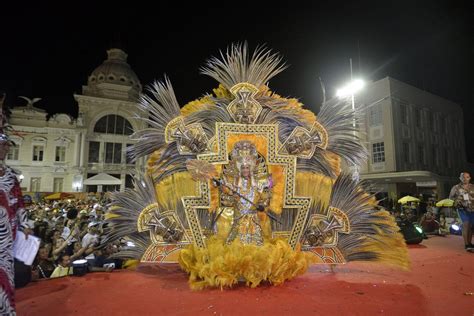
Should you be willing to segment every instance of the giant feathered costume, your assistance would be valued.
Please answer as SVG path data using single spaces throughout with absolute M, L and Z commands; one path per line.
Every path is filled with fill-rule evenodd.
M 136 142 L 129 154 L 134 158 L 148 156 L 147 174 L 135 179 L 135 189 L 113 194 L 106 242 L 125 237 L 136 243 L 136 247 L 117 255 L 136 258 L 144 262 L 178 262 L 190 276 L 191 288 L 198 289 L 210 286 L 225 287 L 243 281 L 253 287 L 264 281 L 279 284 L 305 272 L 309 264 L 334 264 L 357 260 L 365 260 L 391 263 L 406 268 L 408 264 L 405 243 L 390 213 L 377 209 L 375 197 L 366 192 L 366 186 L 340 170 L 342 160 L 351 165 L 359 165 L 367 159 L 368 153 L 355 133 L 354 121 L 361 118 L 352 110 L 350 100 L 331 100 L 323 104 L 317 117 L 295 99 L 284 98 L 271 91 L 267 85 L 270 79 L 285 69 L 280 56 L 264 48 L 259 48 L 250 55 L 246 43 L 232 46 L 218 58 L 211 58 L 200 72 L 219 81 L 219 87 L 209 94 L 182 107 L 178 103 L 169 79 L 153 84 L 139 102 L 142 112 L 137 117 L 144 117 L 149 127 L 132 135 Z

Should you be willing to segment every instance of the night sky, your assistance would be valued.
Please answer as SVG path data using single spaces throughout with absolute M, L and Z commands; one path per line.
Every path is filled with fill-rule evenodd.
M 359 1 L 345 3 L 340 1 L 310 4 L 317 1 L 293 1 L 280 5 L 275 1 L 267 2 L 223 1 L 213 4 L 203 1 L 199 4 L 190 5 L 183 1 L 173 3 L 178 9 L 157 0 L 153 9 L 149 2 L 128 1 L 126 6 L 117 1 L 100 6 L 95 2 L 67 2 L 67 7 L 42 3 L 3 5 L 0 14 L 0 91 L 7 92 L 7 104 L 11 106 L 24 105 L 19 95 L 44 98 L 35 105 L 45 109 L 50 113 L 65 112 L 77 116 L 77 107 L 72 93 L 79 93 L 88 76 L 106 57 L 106 50 L 113 46 L 122 48 L 129 54 L 128 61 L 144 86 L 166 74 L 170 77 L 181 105 L 192 100 L 218 86 L 213 79 L 200 75 L 198 69 L 207 59 L 234 42 L 247 40 L 252 49 L 261 43 L 282 54 L 290 67 L 270 82 L 270 87 L 279 94 L 298 98 L 313 110 L 317 110 L 322 100 L 318 77 L 325 81 L 328 97 L 333 97 L 336 87 L 349 79 L 349 58 L 353 59 L 353 72 L 368 80 L 376 80 L 390 76 L 456 102 L 464 109 L 466 129 L 466 144 L 474 144 L 472 125 L 474 121 L 472 72 L 473 44 L 470 1 L 379 1 L 371 3 Z M 467 146 L 469 160 L 474 162 L 474 147 Z

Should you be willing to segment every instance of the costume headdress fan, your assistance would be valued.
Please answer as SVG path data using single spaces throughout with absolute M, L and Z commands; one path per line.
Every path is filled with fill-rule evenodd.
M 388 212 L 378 210 L 375 197 L 366 192 L 366 185 L 353 179 L 350 174 L 341 172 L 341 161 L 357 165 L 367 160 L 368 153 L 355 133 L 354 121 L 362 119 L 354 112 L 348 99 L 329 100 L 323 104 L 317 117 L 297 100 L 279 96 L 266 85 L 271 78 L 285 69 L 281 56 L 261 46 L 251 55 L 246 44 L 236 44 L 207 62 L 201 72 L 219 81 L 219 86 L 212 93 L 179 107 L 169 79 L 154 84 L 140 102 L 140 109 L 148 114 L 148 128 L 132 135 L 136 142 L 131 151 L 132 158 L 148 157 L 147 176 L 135 180 L 135 188 L 114 194 L 107 242 L 126 237 L 137 242 L 133 255 L 143 262 L 178 262 L 190 275 L 190 285 L 194 290 L 210 286 L 227 287 L 243 279 L 249 286 L 256 286 L 263 281 L 278 284 L 303 273 L 310 264 L 334 264 L 357 260 L 365 260 L 392 263 L 404 268 L 408 266 L 406 247 L 397 225 Z M 251 175 L 229 171 L 235 166 L 239 171 L 244 164 L 252 168 Z M 130 256 L 132 253 L 118 253 L 117 256 Z
M 7 116 L 4 107 L 5 94 L 3 93 L 0 97 L 0 142 L 10 142 L 10 139 L 6 133 L 7 125 Z

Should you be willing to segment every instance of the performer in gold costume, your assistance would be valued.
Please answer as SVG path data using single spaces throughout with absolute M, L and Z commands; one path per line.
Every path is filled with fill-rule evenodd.
M 232 160 L 230 164 L 233 170 L 226 175 L 224 175 L 222 180 L 218 182 L 222 187 L 223 201 L 231 201 L 232 212 L 233 214 L 231 227 L 225 242 L 230 243 L 237 239 L 244 244 L 248 244 L 263 245 L 264 236 L 270 237 L 270 228 L 268 218 L 265 214 L 270 203 L 271 193 L 273 185 L 270 175 L 266 174 L 262 175 L 258 175 L 257 170 L 257 163 L 258 155 L 255 147 L 250 141 L 241 141 L 236 144 L 232 152 Z M 220 212 L 226 211 L 222 208 Z M 262 228 L 265 228 L 265 234 Z
M 136 245 L 133 249 L 115 255 L 127 258 L 133 257 L 143 262 L 169 263 L 176 262 L 189 274 L 189 283 L 192 289 L 211 287 L 230 287 L 242 280 L 252 288 L 264 282 L 280 284 L 305 272 L 310 264 L 336 264 L 359 260 L 383 262 L 408 268 L 408 258 L 404 240 L 394 219 L 388 212 L 378 209 L 375 197 L 367 192 L 367 186 L 342 169 L 342 165 L 363 165 L 369 154 L 358 136 L 356 122 L 366 113 L 362 109 L 353 110 L 350 98 L 324 101 L 317 116 L 296 99 L 280 97 L 267 86 L 271 79 L 285 69 L 281 56 L 261 46 L 251 54 L 246 43 L 232 45 L 218 56 L 208 60 L 200 72 L 217 80 L 219 84 L 212 92 L 183 106 L 179 105 L 170 81 L 155 82 L 139 102 L 141 116 L 148 127 L 131 135 L 135 142 L 129 153 L 132 159 L 148 157 L 147 174 L 136 177 L 134 189 L 114 194 L 108 216 L 109 225 L 104 244 L 126 237 Z

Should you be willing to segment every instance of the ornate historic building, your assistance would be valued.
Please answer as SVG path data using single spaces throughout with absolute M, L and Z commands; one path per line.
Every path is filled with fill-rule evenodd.
M 126 157 L 126 146 L 133 143 L 129 137 L 135 130 L 143 128 L 140 121 L 134 119 L 136 112 L 136 101 L 141 92 L 142 86 L 137 76 L 127 62 L 127 54 L 119 49 L 107 50 L 108 58 L 92 72 L 82 90 L 82 94 L 74 95 L 79 107 L 79 114 L 77 120 L 66 114 L 56 114 L 48 119 L 45 111 L 35 107 L 33 103 L 39 99 L 29 100 L 27 105 L 13 108 L 10 123 L 13 127 L 12 138 L 17 145 L 12 148 L 8 158 L 8 164 L 17 169 L 21 174 L 21 186 L 25 192 L 52 192 L 107 191 L 124 188 L 131 185 L 130 173 L 142 169 L 143 160 L 133 163 Z

